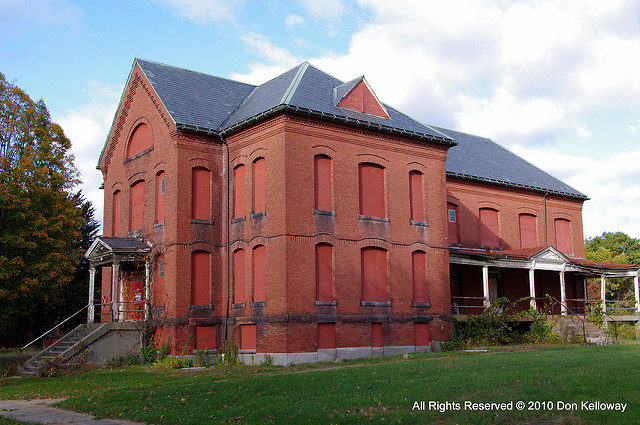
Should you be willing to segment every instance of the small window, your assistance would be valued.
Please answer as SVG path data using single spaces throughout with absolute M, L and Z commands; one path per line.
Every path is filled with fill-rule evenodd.
M 160 194 L 165 194 L 165 179 L 163 176 L 160 180 Z
M 201 350 L 212 350 L 216 348 L 215 339 L 215 326 L 196 326 L 195 329 L 196 349 Z
M 156 186 L 155 209 L 155 214 L 154 223 L 160 223 L 164 222 L 165 218 L 165 192 L 164 187 L 165 183 L 165 174 L 163 170 L 157 174 L 156 178 L 157 188 Z
M 448 219 L 449 223 L 456 223 L 456 210 L 454 209 L 448 209 Z
M 240 328 L 241 332 L 240 339 L 240 348 L 246 350 L 256 350 L 257 346 L 257 338 L 256 325 L 241 325 Z
M 164 261 L 159 261 L 158 266 L 158 276 L 160 277 L 164 277 Z
M 455 204 L 449 203 L 447 204 L 448 212 L 448 243 L 451 244 L 456 245 L 460 243 L 459 224 L 457 219 L 458 213 L 458 208 Z
M 372 347 L 382 347 L 383 345 L 383 330 L 382 323 L 371 323 L 371 339 Z
M 429 346 L 429 323 L 414 323 L 414 345 L 420 347 Z
M 332 349 L 336 348 L 336 340 L 335 323 L 320 323 L 317 325 L 318 339 L 317 343 L 318 345 L 318 349 Z

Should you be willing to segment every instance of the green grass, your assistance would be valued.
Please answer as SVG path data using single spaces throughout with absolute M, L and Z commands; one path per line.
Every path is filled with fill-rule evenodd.
M 44 379 L 0 380 L 0 398 L 69 397 L 61 406 L 95 414 L 100 417 L 124 418 L 160 424 L 257 423 L 443 423 L 548 423 L 594 423 L 605 424 L 640 423 L 640 343 L 625 343 L 612 346 L 556 346 L 533 349 L 516 348 L 496 350 L 486 354 L 445 353 L 418 355 L 406 360 L 398 357 L 289 368 L 269 367 L 248 367 L 214 368 L 201 371 L 174 370 L 144 366 L 97 370 L 72 376 Z M 413 402 L 422 400 L 459 402 L 560 401 L 570 402 L 595 401 L 628 403 L 625 413 L 578 411 L 569 412 L 545 411 L 480 412 L 462 411 L 412 411 Z
M 11 348 L 7 349 L 0 349 L 0 378 L 13 375 L 15 374 L 17 368 L 21 361 L 25 361 L 32 357 L 40 351 L 39 349 L 26 349 L 21 356 L 19 348 Z

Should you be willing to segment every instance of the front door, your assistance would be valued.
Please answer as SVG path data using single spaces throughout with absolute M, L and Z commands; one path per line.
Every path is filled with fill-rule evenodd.
M 501 278 L 499 273 L 490 273 L 488 281 L 489 287 L 489 299 L 492 305 L 497 301 L 497 299 L 503 296 L 502 291 L 501 283 Z

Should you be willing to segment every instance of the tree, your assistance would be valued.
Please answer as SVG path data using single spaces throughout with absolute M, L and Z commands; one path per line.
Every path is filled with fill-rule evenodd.
M 43 100 L 34 102 L 19 88 L 6 81 L 4 75 L 0 72 L 0 332 L 13 335 L 37 329 L 40 314 L 46 306 L 54 302 L 64 286 L 73 278 L 80 251 L 76 243 L 81 237 L 80 229 L 85 223 L 70 191 L 79 182 L 78 173 L 73 164 L 73 156 L 69 153 L 70 143 L 60 126 L 52 122 Z

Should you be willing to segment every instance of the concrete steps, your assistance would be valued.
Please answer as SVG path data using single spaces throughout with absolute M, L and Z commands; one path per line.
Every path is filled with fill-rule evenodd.
M 579 342 L 584 342 L 595 345 L 606 345 L 615 343 L 614 339 L 610 337 L 607 331 L 581 317 L 568 315 L 566 316 L 549 316 L 547 320 L 554 334 L 566 341 Z

